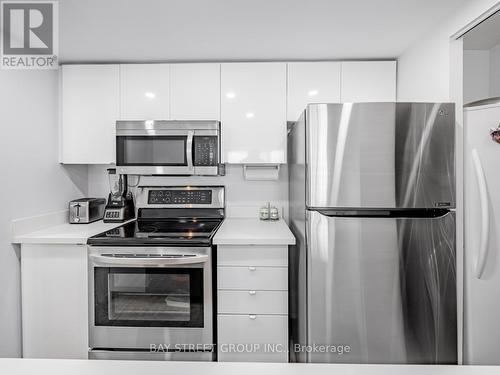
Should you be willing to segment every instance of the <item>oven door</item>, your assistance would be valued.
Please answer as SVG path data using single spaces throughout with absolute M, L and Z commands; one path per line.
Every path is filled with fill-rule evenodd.
M 169 174 L 182 175 L 190 175 L 194 174 L 193 158 L 193 143 L 194 131 L 190 130 L 155 131 L 154 134 L 149 134 L 142 131 L 135 134 L 130 131 L 116 134 L 116 164 L 119 173 L 130 174 L 167 175 Z
M 209 248 L 91 248 L 89 256 L 89 297 L 90 349 L 95 350 L 117 349 L 124 350 L 153 350 L 157 348 L 167 351 L 209 351 L 213 342 L 211 255 Z

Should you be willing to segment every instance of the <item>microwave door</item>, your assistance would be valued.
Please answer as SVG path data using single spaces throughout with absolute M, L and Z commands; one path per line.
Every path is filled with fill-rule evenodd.
M 182 134 L 126 135 L 117 135 L 116 140 L 116 162 L 119 173 L 161 175 L 169 174 L 184 175 L 191 175 L 194 173 L 193 158 L 193 143 L 194 131 L 187 131 Z

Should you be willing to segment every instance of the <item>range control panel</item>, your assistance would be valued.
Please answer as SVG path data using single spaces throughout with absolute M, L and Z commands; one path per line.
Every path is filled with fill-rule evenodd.
M 185 204 L 206 204 L 208 205 L 212 203 L 212 190 L 176 190 L 160 189 L 158 190 L 150 190 L 148 198 L 148 204 L 170 204 L 174 205 Z

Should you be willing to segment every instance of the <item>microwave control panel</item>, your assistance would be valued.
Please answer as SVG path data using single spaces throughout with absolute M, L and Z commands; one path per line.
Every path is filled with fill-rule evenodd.
M 183 204 L 212 204 L 212 190 L 162 190 L 150 190 L 148 198 L 148 204 L 170 204 L 174 205 Z
M 193 162 L 195 166 L 217 166 L 218 162 L 218 136 L 196 136 L 193 138 L 194 156 L 194 162 Z

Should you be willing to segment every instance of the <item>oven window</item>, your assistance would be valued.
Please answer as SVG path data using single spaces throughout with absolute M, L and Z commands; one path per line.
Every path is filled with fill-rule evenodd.
M 150 268 L 118 268 L 94 267 L 95 326 L 130 326 L 153 327 L 203 327 L 203 268 L 170 268 L 166 269 Z
M 157 166 L 187 166 L 186 153 L 186 137 L 182 136 L 116 136 L 117 164 L 125 166 L 142 166 L 146 165 Z

